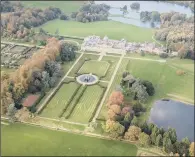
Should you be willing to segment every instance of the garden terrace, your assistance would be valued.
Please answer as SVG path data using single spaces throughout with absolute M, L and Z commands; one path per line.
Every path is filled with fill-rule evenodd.
M 14 68 L 18 67 L 18 66 L 23 64 L 26 59 L 31 57 L 33 54 L 33 53 L 37 51 L 37 48 L 35 48 L 24 46 L 9 44 L 1 51 L 1 65 L 5 66 L 9 68 Z

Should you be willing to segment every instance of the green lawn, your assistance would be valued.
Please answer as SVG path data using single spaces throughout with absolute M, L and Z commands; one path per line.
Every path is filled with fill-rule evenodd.
M 100 77 L 103 76 L 105 76 L 107 71 L 109 68 L 110 64 L 108 62 L 104 61 L 90 60 L 91 61 L 86 61 L 83 65 L 79 70 L 78 73 L 81 74 L 88 73 L 92 73 Z
M 74 21 L 63 21 L 58 19 L 56 20 L 50 21 L 39 27 L 37 27 L 37 31 L 41 27 L 50 33 L 54 34 L 57 28 L 58 30 L 59 28 L 59 34 L 62 35 L 76 36 L 85 37 L 91 35 L 97 35 L 103 37 L 106 35 L 110 38 L 112 39 L 116 39 L 120 40 L 124 38 L 129 41 L 142 42 L 148 41 L 152 41 L 153 29 L 143 28 L 131 25 L 113 21 L 103 21 L 87 23 L 83 23 Z
M 78 10 L 83 3 L 83 1 L 21 1 L 24 6 L 26 7 L 35 8 L 39 8 L 44 9 L 51 6 L 56 7 L 60 9 L 61 9 L 62 12 L 66 13 L 70 14 L 69 13 L 73 12 L 78 11 Z
M 93 112 L 96 106 L 99 101 L 101 95 L 103 91 L 103 90 L 100 86 L 96 85 L 92 85 L 94 86 L 88 86 L 86 90 L 81 98 L 77 104 L 74 110 L 69 119 L 69 120 L 73 121 L 80 122 L 88 123 L 89 120 L 92 115 Z
M 98 55 L 88 54 L 84 54 L 73 68 L 69 74 L 69 76 L 73 76 L 72 77 L 76 76 L 76 74 L 82 66 L 84 62 L 86 59 L 96 60 L 100 57 Z
M 155 95 L 151 97 L 150 98 L 148 102 L 146 104 L 147 110 L 146 114 L 141 116 L 140 118 L 146 120 L 147 120 L 148 116 L 149 116 L 149 112 L 154 102 L 162 98 L 171 98 L 175 99 L 175 98 L 168 95 L 169 94 L 175 95 L 177 96 L 177 100 L 184 101 L 194 104 L 194 76 L 189 74 L 187 74 L 183 76 L 178 76 L 176 73 L 177 69 L 170 67 L 169 61 L 168 63 L 161 63 L 148 61 L 134 60 L 130 60 L 130 61 L 127 67 L 127 70 L 135 76 L 144 79 L 148 80 L 152 82 L 155 88 Z M 183 59 L 182 61 L 181 59 L 179 63 L 178 61 L 178 65 L 183 63 Z
M 105 81 L 110 81 L 110 80 L 112 76 L 116 66 L 119 60 L 119 57 L 104 56 L 101 61 L 106 61 L 110 63 L 110 66 L 107 72 L 105 77 L 103 78 L 101 79 Z
M 161 63 L 157 62 L 140 60 L 136 60 L 124 58 L 120 66 L 116 76 L 114 80 L 107 96 L 107 98 L 108 98 L 110 94 L 120 82 L 122 74 L 126 69 L 128 71 L 138 78 L 148 80 L 152 82 L 155 88 L 155 95 L 149 98 L 148 102 L 146 104 L 147 110 L 146 114 L 141 117 L 142 118 L 146 120 L 149 114 L 151 106 L 152 106 L 155 101 L 165 97 L 167 98 L 171 98 L 176 99 L 180 101 L 183 101 L 194 104 L 194 75 L 192 70 L 194 66 L 194 64 L 192 60 L 181 60 L 177 58 L 169 59 L 167 59 L 167 63 Z M 98 118 L 106 118 L 106 107 L 105 104 L 102 108 Z M 178 76 L 175 72 L 179 69 L 184 69 L 187 73 L 186 75 L 182 76 Z M 175 95 L 175 97 L 173 96 L 169 96 L 171 95 Z M 149 58 L 149 56 L 146 57 Z
M 1 155 L 4 156 L 63 156 L 135 156 L 137 152 L 137 147 L 134 145 L 118 141 L 114 141 L 106 140 L 90 137 L 63 132 L 50 130 L 37 127 L 33 126 L 30 126 L 22 124 L 14 124 L 9 126 L 1 125 Z
M 43 110 L 41 113 L 41 116 L 53 118 L 58 118 L 59 114 L 61 113 L 63 109 L 67 104 L 68 101 L 74 93 L 74 91 L 78 88 L 78 84 L 73 82 L 72 82 L 68 84 L 63 84 L 54 96 Z

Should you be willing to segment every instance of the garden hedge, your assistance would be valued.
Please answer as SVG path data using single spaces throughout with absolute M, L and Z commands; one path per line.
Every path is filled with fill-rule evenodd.
M 51 97 L 49 97 L 49 98 L 45 104 L 37 113 L 38 114 L 40 114 L 45 107 L 46 107 L 48 103 L 53 97 L 61 87 L 64 83 L 63 81 L 59 86 L 60 87 L 56 87 L 58 88 L 52 93 Z
M 80 83 L 79 85 L 76 90 L 75 90 L 73 94 L 66 104 L 65 105 L 64 109 L 62 111 L 59 115 L 59 117 L 60 119 L 70 104 L 77 93 L 82 85 Z
M 99 85 L 103 90 L 103 91 L 100 97 L 98 102 L 97 103 L 95 108 L 88 122 L 91 122 L 97 110 L 102 99 L 107 88 L 108 87 L 104 87 L 100 85 Z
M 84 88 L 77 99 L 76 100 L 71 109 L 67 116 L 64 118 L 68 119 L 72 113 L 73 111 L 80 99 L 83 95 L 87 87 L 88 86 L 84 86 Z

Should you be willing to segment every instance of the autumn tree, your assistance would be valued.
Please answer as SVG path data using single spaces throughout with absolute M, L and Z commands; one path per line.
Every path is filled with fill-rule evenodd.
M 189 152 L 190 152 L 190 156 L 195 156 L 194 149 L 194 143 L 193 141 L 190 145 Z
M 105 132 L 109 133 L 109 136 L 113 138 L 119 138 L 124 132 L 124 126 L 123 126 L 118 122 L 108 119 L 106 122 L 105 126 L 104 127 Z
M 126 140 L 135 141 L 139 140 L 139 137 L 141 133 L 141 129 L 139 127 L 135 126 L 130 126 L 127 132 L 126 132 L 124 137 Z
M 139 141 L 141 145 L 141 146 L 148 147 L 151 143 L 150 136 L 143 132 L 139 135 Z
M 107 104 L 108 107 L 113 104 L 120 105 L 122 104 L 124 100 L 124 96 L 123 96 L 122 92 L 118 91 L 113 91 L 110 96 Z

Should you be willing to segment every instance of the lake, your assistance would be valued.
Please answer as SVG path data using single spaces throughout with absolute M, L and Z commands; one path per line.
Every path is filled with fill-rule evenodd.
M 112 7 L 109 12 L 110 12 L 111 15 L 121 15 L 121 17 L 117 17 L 109 16 L 109 18 L 108 19 L 121 22 L 123 23 L 135 25 L 140 27 L 151 28 L 151 26 L 150 22 L 141 22 L 140 19 L 140 13 L 138 12 L 145 11 L 157 11 L 160 13 L 170 12 L 173 11 L 186 14 L 188 18 L 189 17 L 193 15 L 193 14 L 190 8 L 186 8 L 186 7 L 173 4 L 164 2 L 150 1 L 139 1 L 140 5 L 140 9 L 138 11 L 130 9 L 130 4 L 131 4 L 137 1 L 95 1 L 96 4 L 99 4 L 104 3 L 109 5 Z M 122 18 L 123 12 L 118 8 L 125 6 L 123 5 L 127 5 L 127 9 L 129 13 L 123 17 Z M 156 24 L 156 27 L 159 27 L 159 24 Z
M 185 104 L 180 102 L 174 101 L 173 100 L 165 101 L 160 100 L 154 103 L 152 110 L 151 108 L 150 116 L 148 122 L 156 124 L 159 127 L 163 127 L 164 129 L 168 129 L 168 127 L 171 127 L 176 129 L 178 140 L 180 140 L 185 137 L 188 137 L 190 141 L 194 141 L 194 105 Z

